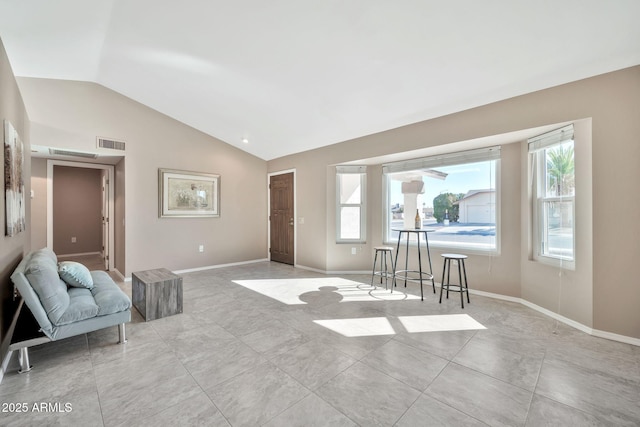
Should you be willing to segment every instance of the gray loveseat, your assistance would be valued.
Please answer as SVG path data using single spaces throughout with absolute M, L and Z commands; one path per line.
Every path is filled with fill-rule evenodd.
M 131 321 L 131 300 L 117 285 L 105 271 L 89 271 L 83 266 L 77 265 L 73 267 L 81 267 L 86 273 L 79 269 L 81 277 L 70 276 L 60 269 L 56 255 L 52 250 L 45 248 L 27 254 L 10 277 L 38 324 L 43 336 L 12 343 L 9 350 L 19 350 L 21 373 L 31 369 L 28 356 L 29 347 L 78 335 L 109 327 L 118 325 L 120 343 L 126 342 L 124 323 Z

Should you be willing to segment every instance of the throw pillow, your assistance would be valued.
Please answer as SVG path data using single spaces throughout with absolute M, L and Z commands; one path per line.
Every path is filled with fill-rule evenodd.
M 69 261 L 63 261 L 58 263 L 58 272 L 61 279 L 70 286 L 75 287 L 83 287 L 91 290 L 94 286 L 92 277 L 89 270 L 84 265 L 77 262 Z

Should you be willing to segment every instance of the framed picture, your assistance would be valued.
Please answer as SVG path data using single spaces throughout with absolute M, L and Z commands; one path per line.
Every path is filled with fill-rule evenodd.
M 159 217 L 220 217 L 219 203 L 220 183 L 220 175 L 194 172 L 165 169 L 159 169 Z
M 25 230 L 26 226 L 25 183 L 24 185 L 24 161 L 23 144 L 13 126 L 8 120 L 4 120 L 4 175 L 5 197 L 5 212 L 6 219 L 5 232 L 6 236 L 13 236 Z

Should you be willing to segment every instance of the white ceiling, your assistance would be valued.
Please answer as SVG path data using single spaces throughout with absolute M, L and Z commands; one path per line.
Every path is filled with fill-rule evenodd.
M 0 34 L 16 76 L 91 81 L 105 86 L 265 160 L 351 139 L 618 69 L 640 64 L 640 0 L 560 0 L 556 1 L 470 0 L 451 1 L 407 0 L 272 0 L 223 1 L 219 0 L 0 0 Z

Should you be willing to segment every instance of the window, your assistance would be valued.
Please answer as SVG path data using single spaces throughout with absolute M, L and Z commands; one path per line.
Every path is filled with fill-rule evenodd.
M 385 241 L 389 244 L 397 241 L 399 228 L 414 228 L 416 209 L 421 216 L 423 228 L 434 229 L 428 234 L 429 246 L 493 252 L 498 252 L 497 216 L 498 212 L 498 198 L 497 178 L 500 154 L 500 147 L 487 148 L 405 161 L 383 165 L 383 172 L 386 183 L 386 224 Z
M 338 166 L 336 170 L 336 191 L 337 199 L 336 203 L 337 209 L 336 228 L 337 242 L 363 242 L 366 240 L 365 231 L 365 199 L 366 177 L 366 166 Z
M 562 128 L 536 137 L 529 140 L 529 152 L 532 159 L 532 192 L 535 203 L 533 210 L 533 226 L 534 258 L 551 260 L 574 261 L 575 178 L 573 124 Z

